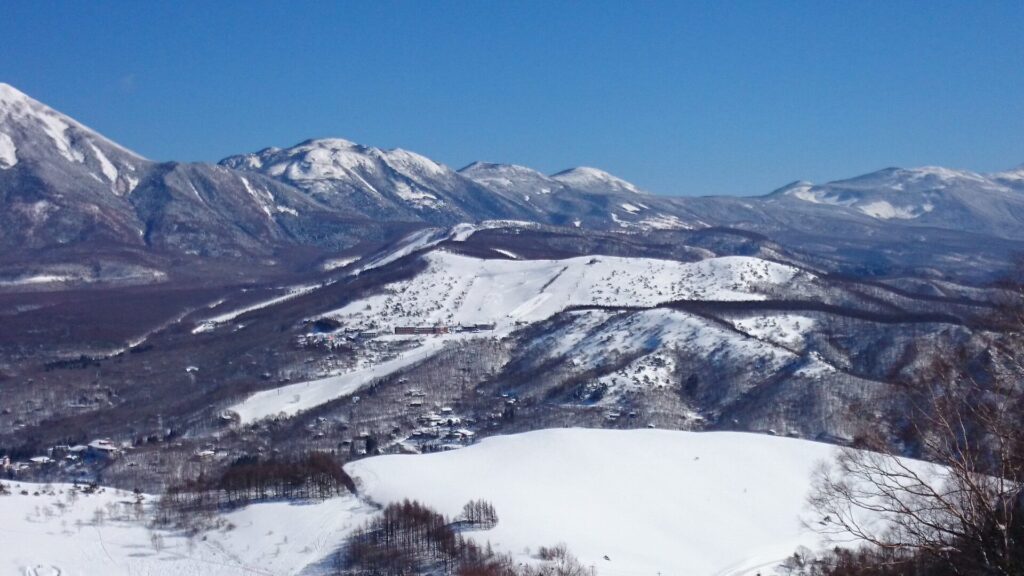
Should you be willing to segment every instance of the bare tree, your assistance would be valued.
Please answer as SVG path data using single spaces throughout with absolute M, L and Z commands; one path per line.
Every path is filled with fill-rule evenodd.
M 988 337 L 984 347 L 945 354 L 917 370 L 918 376 L 896 401 L 905 413 L 906 427 L 897 441 L 879 431 L 866 435 L 864 447 L 842 449 L 834 461 L 822 466 L 815 476 L 810 502 L 818 517 L 808 524 L 835 540 L 856 540 L 889 552 L 887 558 L 927 558 L 951 569 L 953 573 L 1010 575 L 1024 572 L 1024 524 L 1021 517 L 1024 489 L 1024 433 L 1022 429 L 1024 368 L 1020 363 L 1024 349 L 1018 334 L 1004 333 Z M 927 463 L 900 457 L 911 447 Z

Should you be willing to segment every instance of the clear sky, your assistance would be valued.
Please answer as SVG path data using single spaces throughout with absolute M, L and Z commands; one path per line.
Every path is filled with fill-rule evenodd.
M 150 158 L 208 161 L 269 146 L 288 146 L 311 137 L 342 137 L 369 145 L 412 149 L 456 168 L 475 160 L 523 164 L 549 173 L 581 164 L 600 167 L 659 194 L 762 194 L 795 179 L 827 181 L 890 166 L 942 165 L 988 172 L 1024 163 L 1024 5 L 1022 1 L 923 2 L 858 1 L 581 2 L 527 1 L 191 2 L 0 0 L 0 78 Z

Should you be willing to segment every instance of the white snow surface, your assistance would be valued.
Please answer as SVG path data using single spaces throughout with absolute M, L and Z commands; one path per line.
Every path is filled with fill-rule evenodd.
M 381 504 L 414 497 L 454 517 L 468 499 L 483 498 L 493 502 L 500 518 L 496 528 L 480 535 L 500 550 L 517 554 L 564 541 L 586 566 L 594 565 L 598 575 L 675 574 L 698 576 L 753 574 L 758 567 L 775 565 L 803 545 L 815 549 L 819 543 L 818 535 L 801 527 L 801 516 L 815 465 L 833 454 L 835 447 L 803 440 L 739 433 L 692 433 L 679 431 L 554 429 L 485 439 L 480 443 L 457 451 L 411 456 L 382 456 L 349 463 L 345 468 L 361 482 L 363 492 Z
M 833 446 L 805 440 L 732 432 L 700 433 L 660 430 L 551 429 L 491 438 L 459 450 L 421 455 L 375 457 L 348 463 L 345 467 L 360 487 L 361 496 L 381 504 L 414 498 L 454 518 L 468 500 L 482 498 L 494 503 L 500 520 L 494 529 L 466 533 L 470 538 L 525 561 L 541 547 L 562 542 L 599 576 L 682 574 L 690 576 L 748 576 L 773 573 L 771 569 L 801 546 L 820 550 L 821 540 L 800 521 L 815 519 L 805 505 L 814 469 L 838 450 Z M 43 485 L 4 481 L 15 493 L 0 497 L 0 576 L 50 575 L 212 576 L 321 574 L 328 558 L 354 529 L 378 513 L 376 508 L 348 495 L 317 502 L 276 502 L 256 504 L 222 515 L 234 528 L 208 530 L 189 541 L 182 533 L 149 529 L 147 519 L 134 516 L 133 494 L 109 489 L 68 500 L 69 485 L 54 484 L 52 494 L 42 493 Z M 97 522 L 97 509 L 106 517 Z
M 72 504 L 66 496 L 71 485 L 53 484 L 54 495 L 33 495 L 42 485 L 3 481 L 15 491 L 11 496 L 0 496 L 0 517 L 5 518 L 0 530 L 0 576 L 207 576 L 281 576 L 298 574 L 308 565 L 320 562 L 331 554 L 348 533 L 362 523 L 374 510 L 354 497 L 341 497 L 319 502 L 278 502 L 258 504 L 225 514 L 225 520 L 235 528 L 208 531 L 190 541 L 179 532 L 151 530 L 131 513 L 135 495 L 109 488 L 92 495 L 80 494 Z M 102 522 L 96 522 L 96 510 L 101 510 L 106 517 Z M 154 545 L 153 534 L 160 538 L 160 551 Z M 28 490 L 29 495 L 20 495 L 22 489 Z
M 11 137 L 5 133 L 0 132 L 0 169 L 9 169 L 18 163 L 17 153 L 17 149 Z
M 618 193 L 622 192 L 634 194 L 645 194 L 633 184 L 597 168 L 587 167 L 577 167 L 552 175 L 551 178 L 579 190 L 592 193 Z
M 482 259 L 437 251 L 426 254 L 428 268 L 412 279 L 388 285 L 383 292 L 325 314 L 342 322 L 357 325 L 415 325 L 497 323 L 499 328 L 511 326 L 518 321 L 540 321 L 573 305 L 647 306 L 680 299 L 719 300 L 764 300 L 763 287 L 799 289 L 799 282 L 793 282 L 801 271 L 790 266 L 750 257 L 722 257 L 687 263 L 665 260 L 603 256 L 588 256 L 559 260 L 512 260 Z
M 353 256 L 349 257 L 345 257 L 330 259 L 321 264 L 321 269 L 325 271 L 330 271 L 345 267 L 359 260 L 362 256 Z
M 238 414 L 241 424 L 248 424 L 265 418 L 278 416 L 289 417 L 298 413 L 356 392 L 371 381 L 428 358 L 440 351 L 446 341 L 457 336 L 449 336 L 426 340 L 423 344 L 402 353 L 390 360 L 376 364 L 365 365 L 349 372 L 323 378 L 289 385 L 256 393 L 227 409 Z
M 288 288 L 285 294 L 276 297 L 251 304 L 247 306 L 229 311 L 203 320 L 197 324 L 191 333 L 196 334 L 212 330 L 219 325 L 232 321 L 243 314 L 268 307 L 294 298 L 310 292 L 318 288 L 318 285 L 303 285 Z
M 857 206 L 857 209 L 868 215 L 878 219 L 913 219 L 918 217 L 925 213 L 930 212 L 934 209 L 934 204 L 926 203 L 919 206 L 910 206 L 898 207 L 884 200 L 877 200 Z
M 44 274 L 36 274 L 38 275 L 25 276 L 9 280 L 0 280 L 0 286 L 17 286 L 43 284 L 59 283 L 83 280 L 81 277 L 68 275 Z
M 493 248 L 493 251 L 508 257 L 512 259 L 519 259 L 519 256 L 513 252 L 506 250 L 497 248 Z
M 686 223 L 674 215 L 659 214 L 645 218 L 637 223 L 639 227 L 648 229 L 677 230 L 683 229 L 685 230 L 692 229 L 695 227 Z
M 506 193 L 513 193 L 528 190 L 538 194 L 548 194 L 565 188 L 564 184 L 530 168 L 518 165 L 475 162 L 459 170 L 459 173 L 488 188 Z
M 739 330 L 759 339 L 792 349 L 802 349 L 808 336 L 818 322 L 813 318 L 796 314 L 760 314 L 734 320 L 733 325 Z

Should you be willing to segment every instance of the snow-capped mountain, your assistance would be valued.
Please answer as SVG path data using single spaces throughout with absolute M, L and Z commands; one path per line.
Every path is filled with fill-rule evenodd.
M 563 182 L 531 168 L 517 165 L 482 162 L 477 161 L 470 164 L 460 169 L 459 173 L 497 193 L 523 196 L 552 194 L 569 191 L 570 186 Z
M 151 163 L 137 154 L 111 141 L 74 120 L 36 101 L 7 84 L 0 83 L 0 170 L 10 170 L 21 162 L 33 164 L 36 169 L 45 168 L 54 169 L 56 164 L 68 163 L 80 166 L 82 175 L 107 187 L 112 194 L 123 196 L 138 186 L 138 171 Z
M 825 268 L 876 273 L 897 269 L 955 270 L 964 258 L 981 259 L 986 274 L 1024 245 L 1024 168 L 987 175 L 941 168 L 893 169 L 821 185 L 799 182 L 762 197 L 667 197 L 644 193 L 634 185 L 595 168 L 574 168 L 549 176 L 524 166 L 476 162 L 458 171 L 421 155 L 400 149 L 385 150 L 338 139 L 309 140 L 287 149 L 272 148 L 224 159 L 219 166 L 149 161 L 6 85 L 1 85 L 0 100 L 0 246 L 7 248 L 0 261 L 0 283 L 51 275 L 39 266 L 39 251 L 45 251 L 50 264 L 82 263 L 76 253 L 117 252 L 122 260 L 154 259 L 155 255 L 203 255 L 243 260 L 301 247 L 312 255 L 351 250 L 360 245 L 392 241 L 412 228 L 497 220 L 525 221 L 572 229 L 668 235 L 727 227 L 790 246 Z
M 643 194 L 641 190 L 634 185 L 628 182 L 599 169 L 588 167 L 578 167 L 563 171 L 553 175 L 553 179 L 562 182 L 575 189 L 597 194 L 621 193 L 636 194 Z
M 1024 215 L 1024 180 L 1020 180 L 1020 171 L 1010 171 L 988 175 L 938 167 L 923 167 L 911 169 L 889 168 L 854 178 L 816 185 L 806 182 L 796 182 L 775 192 L 772 196 L 798 200 L 805 203 L 844 208 L 877 220 L 890 220 L 913 226 L 930 226 L 981 233 L 996 233 L 1019 238 L 1021 219 Z
M 33 279 L 58 279 L 34 284 L 50 284 L 132 277 L 143 282 L 165 277 L 166 258 L 160 254 L 241 257 L 269 254 L 281 247 L 305 242 L 313 235 L 321 242 L 345 244 L 344 236 L 355 230 L 331 230 L 331 222 L 340 220 L 302 191 L 271 178 L 205 164 L 160 163 L 148 160 L 8 85 L 0 85 L 0 283 L 22 285 Z
M 219 162 L 222 166 L 245 171 L 257 172 L 298 187 L 320 202 L 337 210 L 377 219 L 423 221 L 435 224 L 451 224 L 461 221 L 474 221 L 489 218 L 525 218 L 542 216 L 538 211 L 519 199 L 498 194 L 492 194 L 450 168 L 418 154 L 400 149 L 387 150 L 365 146 L 341 139 L 319 139 L 306 141 L 287 149 L 269 148 L 256 153 L 229 157 Z
M 570 169 L 548 176 L 530 168 L 515 165 L 475 162 L 458 171 L 493 193 L 521 199 L 544 214 L 543 222 L 584 228 L 645 230 L 658 229 L 687 229 L 695 227 L 692 221 L 681 219 L 679 209 L 672 200 L 643 193 L 633 184 L 600 170 L 584 167 Z
M 3 209 L 0 215 L 0 245 L 11 248 L 71 244 L 88 237 L 105 237 L 109 240 L 126 240 L 139 237 L 139 227 L 124 197 L 135 189 L 152 163 L 118 145 L 70 118 L 36 101 L 6 84 L 0 84 L 0 199 Z

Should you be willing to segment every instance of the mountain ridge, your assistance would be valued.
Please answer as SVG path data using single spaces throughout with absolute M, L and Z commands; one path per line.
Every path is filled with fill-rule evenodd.
M 525 221 L 558 227 L 640 234 L 675 234 L 690 230 L 729 228 L 766 236 L 833 262 L 845 272 L 861 270 L 867 260 L 870 270 L 939 266 L 944 273 L 955 269 L 955 260 L 979 252 L 979 237 L 985 249 L 1009 255 L 1024 238 L 1024 167 L 988 174 L 937 167 L 891 168 L 823 184 L 797 181 L 766 195 L 743 197 L 692 197 L 655 195 L 597 168 L 578 167 L 547 175 L 523 165 L 475 162 L 457 170 L 415 152 L 367 146 L 341 138 L 311 138 L 289 148 L 270 147 L 225 158 L 217 164 L 153 162 L 5 84 L 0 89 L 0 245 L 8 250 L 0 260 L 0 279 L 47 274 L 38 261 L 64 264 L 82 259 L 102 267 L 92 255 L 115 251 L 130 262 L 141 250 L 173 259 L 207 256 L 243 262 L 297 249 L 323 253 L 351 251 L 364 242 L 392 242 L 411 227 L 450 227 L 462 222 Z M 924 238 L 937 249 L 908 248 L 907 238 Z

